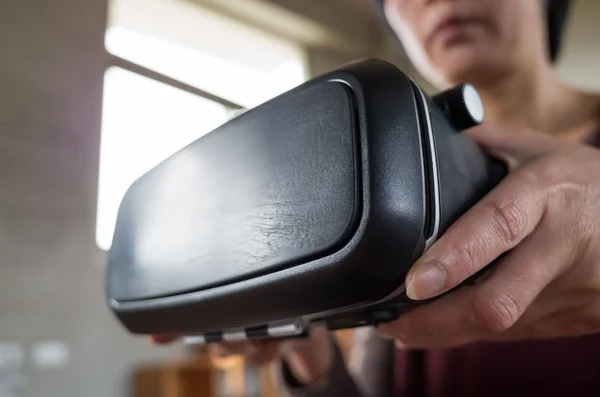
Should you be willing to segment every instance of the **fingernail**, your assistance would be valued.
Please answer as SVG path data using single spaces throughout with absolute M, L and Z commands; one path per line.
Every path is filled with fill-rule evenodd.
M 440 293 L 444 290 L 447 278 L 445 271 L 436 263 L 424 263 L 418 267 L 412 276 L 410 276 L 407 286 L 407 294 L 411 299 L 420 300 L 430 298 Z

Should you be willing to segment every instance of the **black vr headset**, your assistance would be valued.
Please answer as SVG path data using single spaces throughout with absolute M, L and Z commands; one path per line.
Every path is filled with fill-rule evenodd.
M 390 321 L 417 304 L 405 295 L 404 280 L 412 264 L 462 214 L 495 186 L 507 172 L 504 165 L 485 155 L 462 131 L 483 121 L 483 105 L 474 87 L 466 84 L 431 98 L 394 66 L 383 61 L 369 60 L 352 64 L 307 83 L 237 117 L 179 151 L 136 181 L 127 192 L 119 209 L 108 271 L 108 304 L 125 327 L 133 333 L 191 335 L 198 342 L 240 341 L 248 338 L 291 337 L 305 334 L 311 323 L 324 323 L 331 329 L 349 328 Z

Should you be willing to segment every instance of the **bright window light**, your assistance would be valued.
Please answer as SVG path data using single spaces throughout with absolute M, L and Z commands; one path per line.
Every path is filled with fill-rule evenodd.
M 115 27 L 108 30 L 106 37 L 106 46 L 111 53 L 180 81 L 236 103 L 247 108 L 253 107 L 283 92 L 296 86 L 304 81 L 304 69 L 302 60 L 297 57 L 286 59 L 275 66 L 272 70 L 264 71 L 241 63 L 237 63 L 216 57 L 206 53 L 202 53 L 120 27 Z
M 111 3 L 111 24 L 106 35 L 106 48 L 112 54 L 223 98 L 247 108 L 253 107 L 302 83 L 306 77 L 302 51 L 295 45 L 203 9 L 192 3 L 173 0 L 116 0 Z M 120 68 L 112 67 L 105 73 L 96 237 L 97 246 L 107 251 L 111 246 L 118 207 L 124 194 L 133 181 L 175 152 L 222 124 L 230 117 L 230 110 L 219 104 Z
M 119 68 L 111 68 L 105 73 L 104 103 L 99 180 L 98 212 L 96 242 L 101 249 L 110 248 L 119 204 L 124 194 L 132 182 L 164 159 L 226 121 L 229 113 L 226 108 L 213 102 Z

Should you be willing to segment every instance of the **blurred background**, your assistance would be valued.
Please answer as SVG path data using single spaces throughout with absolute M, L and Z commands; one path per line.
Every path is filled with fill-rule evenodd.
M 104 304 L 104 276 L 118 204 L 130 183 L 155 164 L 230 118 L 241 109 L 253 107 L 309 79 L 358 58 L 373 57 L 390 60 L 428 89 L 427 84 L 416 75 L 399 45 L 380 25 L 370 0 L 2 0 L 0 11 L 0 397 L 131 396 L 157 397 L 278 396 L 268 370 L 255 368 L 237 359 L 210 361 L 201 349 L 151 346 L 146 339 L 133 337 L 120 327 Z M 598 0 L 576 2 L 566 34 L 566 43 L 558 65 L 562 78 L 582 88 L 600 88 L 600 54 L 595 16 L 600 15 Z

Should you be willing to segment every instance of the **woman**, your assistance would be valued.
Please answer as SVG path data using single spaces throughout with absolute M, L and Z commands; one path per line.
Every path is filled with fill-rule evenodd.
M 483 276 L 474 287 L 465 287 L 377 329 L 356 330 L 355 348 L 347 368 L 336 344 L 324 330 L 317 329 L 308 341 L 218 346 L 212 348 L 220 355 L 243 353 L 261 364 L 281 357 L 281 381 L 292 396 L 530 396 L 600 396 L 600 211 L 600 181 L 593 170 L 600 170 L 600 152 L 577 142 L 592 139 L 600 124 L 600 98 L 564 87 L 551 68 L 551 60 L 557 52 L 554 22 L 548 36 L 548 10 L 555 11 L 556 4 L 533 0 L 379 0 L 389 22 L 420 72 L 440 88 L 468 81 L 477 87 L 486 105 L 486 126 L 468 132 L 480 145 L 509 164 L 512 172 L 496 189 L 451 227 L 411 270 L 406 280 L 408 293 L 414 299 L 425 299 L 444 293 L 506 252 L 494 271 Z

